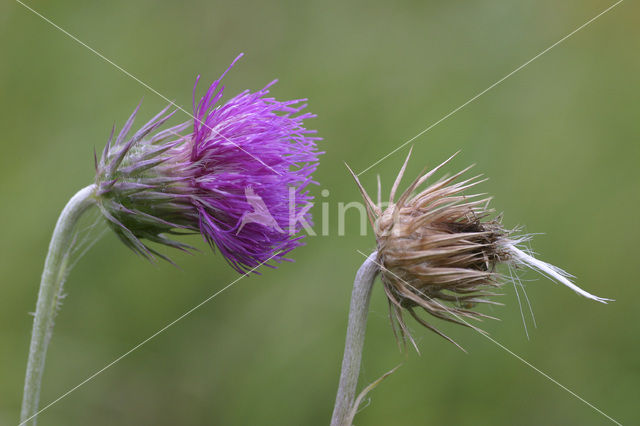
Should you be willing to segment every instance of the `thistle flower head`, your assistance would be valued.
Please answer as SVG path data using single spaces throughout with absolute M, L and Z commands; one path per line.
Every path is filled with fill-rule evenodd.
M 318 161 L 315 131 L 306 129 L 302 121 L 315 116 L 301 111 L 306 107 L 305 100 L 278 101 L 267 96 L 273 82 L 257 92 L 244 91 L 222 105 L 217 105 L 223 94 L 222 78 L 242 55 L 240 55 L 196 104 L 195 95 L 193 119 L 161 131 L 158 130 L 175 112 L 168 112 L 168 106 L 132 135 L 130 133 L 139 105 L 114 140 L 113 130 L 100 160 L 95 162 L 98 205 L 110 225 L 125 244 L 147 258 L 166 257 L 148 245 L 149 241 L 188 251 L 193 248 L 169 236 L 182 233 L 200 233 L 212 248 L 217 247 L 230 265 L 240 272 L 252 271 L 258 266 L 271 260 L 286 260 L 286 254 L 302 243 L 297 235 L 304 223 L 309 223 L 312 197 L 307 189 Z
M 577 287 L 566 278 L 570 275 L 560 269 L 539 260 L 517 247 L 528 240 L 527 236 L 514 237 L 514 231 L 505 229 L 501 223 L 501 217 L 491 218 L 493 211 L 488 206 L 490 199 L 482 194 L 465 195 L 464 191 L 484 181 L 477 176 L 464 180 L 458 180 L 470 167 L 448 177 L 444 177 L 418 191 L 435 173 L 451 160 L 453 156 L 429 172 L 416 178 L 396 200 L 396 194 L 411 153 L 407 158 L 391 189 L 388 205 L 383 209 L 378 181 L 378 203 L 373 202 L 358 180 L 357 175 L 353 175 L 365 200 L 370 221 L 375 231 L 381 277 L 390 307 L 390 315 L 395 333 L 397 324 L 401 336 L 411 338 L 402 315 L 405 310 L 420 323 L 455 344 L 456 343 L 416 313 L 418 307 L 437 318 L 483 331 L 467 321 L 492 317 L 472 309 L 479 304 L 501 304 L 490 299 L 495 295 L 494 289 L 502 285 L 504 278 L 495 268 L 500 264 L 530 267 L 566 285 L 582 295 L 604 303 L 609 299 L 598 298 Z

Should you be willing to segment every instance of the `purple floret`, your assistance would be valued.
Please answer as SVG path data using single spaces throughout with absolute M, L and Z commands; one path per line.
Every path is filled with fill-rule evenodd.
M 132 137 L 125 141 L 137 109 L 124 127 L 113 146 L 109 142 L 97 168 L 97 182 L 99 186 L 99 205 L 112 227 L 127 245 L 148 258 L 165 257 L 139 240 L 144 239 L 187 250 L 191 247 L 166 237 L 182 230 L 200 232 L 212 248 L 217 247 L 231 266 L 239 272 L 252 271 L 263 263 L 286 260 L 286 254 L 302 243 L 299 235 L 304 223 L 311 224 L 310 206 L 313 198 L 307 189 L 318 162 L 315 130 L 306 130 L 302 121 L 315 115 L 301 112 L 306 106 L 303 99 L 281 102 L 267 96 L 273 82 L 257 92 L 244 91 L 223 105 L 216 106 L 223 94 L 222 78 L 242 55 L 240 55 L 196 104 L 194 87 L 194 119 L 148 137 L 172 115 L 162 111 Z M 185 135 L 180 133 L 192 126 L 192 133 Z

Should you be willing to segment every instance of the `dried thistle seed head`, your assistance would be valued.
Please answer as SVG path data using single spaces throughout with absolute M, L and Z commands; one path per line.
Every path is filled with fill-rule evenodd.
M 566 285 L 584 296 L 606 303 L 606 299 L 599 298 L 582 290 L 569 281 L 566 272 L 536 259 L 516 246 L 530 239 L 526 236 L 514 237 L 513 230 L 506 230 L 501 223 L 501 217 L 492 218 L 493 211 L 487 207 L 491 198 L 478 193 L 464 196 L 463 192 L 482 182 L 480 175 L 464 180 L 458 180 L 470 167 L 450 177 L 444 177 L 416 193 L 417 189 L 453 158 L 457 153 L 429 172 L 420 176 L 395 200 L 396 194 L 410 156 L 410 152 L 392 187 L 388 204 L 383 210 L 379 179 L 377 204 L 373 202 L 360 183 L 356 175 L 352 173 L 365 200 L 370 221 L 375 231 L 382 282 L 389 302 L 391 320 L 395 333 L 397 324 L 401 338 L 412 338 L 402 317 L 405 310 L 421 324 L 455 344 L 456 343 L 418 315 L 414 309 L 420 308 L 435 317 L 482 331 L 467 321 L 493 317 L 471 309 L 480 304 L 501 304 L 489 299 L 497 294 L 491 291 L 502 285 L 504 279 L 495 269 L 500 262 L 512 266 L 528 266 Z

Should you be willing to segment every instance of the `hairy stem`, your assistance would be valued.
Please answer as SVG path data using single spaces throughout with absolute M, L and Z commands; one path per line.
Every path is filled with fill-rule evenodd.
M 26 372 L 21 414 L 21 425 L 29 423 L 35 426 L 41 385 L 47 349 L 51 337 L 59 299 L 62 292 L 62 288 L 70 266 L 69 259 L 75 236 L 75 227 L 79 219 L 85 211 L 95 203 L 95 185 L 90 185 L 77 192 L 70 200 L 61 213 L 56 224 L 50 243 L 41 279 L 35 314 Z
M 353 407 L 362 356 L 370 298 L 374 281 L 379 270 L 376 262 L 377 252 L 373 252 L 365 261 L 359 269 L 355 278 L 350 307 L 345 347 L 338 390 L 330 426 L 349 426 L 349 415 Z

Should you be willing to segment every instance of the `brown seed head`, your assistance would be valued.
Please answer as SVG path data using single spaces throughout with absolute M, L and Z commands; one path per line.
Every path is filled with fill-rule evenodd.
M 495 271 L 496 265 L 511 258 L 503 243 L 510 233 L 502 227 L 499 219 L 488 219 L 493 211 L 488 209 L 489 198 L 482 194 L 464 195 L 464 191 L 483 181 L 477 176 L 461 181 L 457 181 L 468 168 L 450 177 L 444 177 L 415 194 L 416 190 L 453 157 L 427 173 L 418 177 L 395 201 L 395 195 L 409 158 L 410 153 L 392 188 L 388 205 L 384 210 L 379 195 L 378 203 L 374 204 L 358 181 L 359 186 L 367 205 L 370 220 L 375 231 L 382 280 L 389 303 L 392 324 L 399 326 L 401 336 L 411 338 L 403 319 L 403 310 L 407 311 L 420 323 L 438 334 L 455 343 L 429 323 L 417 315 L 414 308 L 420 308 L 438 318 L 477 329 L 462 318 L 479 319 L 489 316 L 471 309 L 479 303 L 494 303 L 486 297 L 496 295 L 490 290 L 501 285 L 499 276 Z
M 593 295 L 571 282 L 571 275 L 559 268 L 536 258 L 526 248 L 518 246 L 529 240 L 528 236 L 513 236 L 513 231 L 503 228 L 500 216 L 491 219 L 493 211 L 487 207 L 491 198 L 480 194 L 464 195 L 464 191 L 484 181 L 478 176 L 459 181 L 469 167 L 450 177 L 444 177 L 419 192 L 416 191 L 442 167 L 450 161 L 457 153 L 429 172 L 416 178 L 395 202 L 395 196 L 410 157 L 411 150 L 392 187 L 389 200 L 383 211 L 380 181 L 378 176 L 378 201 L 374 203 L 360 183 L 356 175 L 351 172 L 365 201 L 369 218 L 376 235 L 380 274 L 389 303 L 392 326 L 397 337 L 397 324 L 402 340 L 409 338 L 416 347 L 403 319 L 403 311 L 407 311 L 421 324 L 458 346 L 455 342 L 418 315 L 414 308 L 420 308 L 435 317 L 472 328 L 480 332 L 484 331 L 469 323 L 466 319 L 494 318 L 472 309 L 478 304 L 501 304 L 488 298 L 497 295 L 491 290 L 503 284 L 502 276 L 496 272 L 496 265 L 504 262 L 510 267 L 528 267 L 566 286 L 582 296 L 603 303 L 612 300 Z

